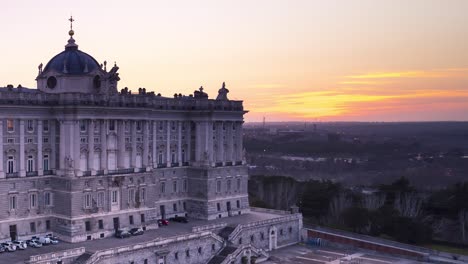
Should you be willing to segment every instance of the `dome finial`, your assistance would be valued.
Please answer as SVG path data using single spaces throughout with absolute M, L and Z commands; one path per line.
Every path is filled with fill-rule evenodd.
M 70 22 L 70 29 L 69 33 L 70 37 L 73 37 L 74 33 L 73 28 L 73 22 L 75 21 L 71 15 L 69 19 L 68 19 Z
M 69 19 L 68 19 L 70 22 L 70 28 L 69 33 L 70 39 L 68 40 L 68 44 L 65 46 L 67 50 L 68 49 L 77 49 L 79 45 L 75 44 L 75 40 L 73 38 L 74 33 L 73 26 L 73 22 L 75 21 L 71 15 Z

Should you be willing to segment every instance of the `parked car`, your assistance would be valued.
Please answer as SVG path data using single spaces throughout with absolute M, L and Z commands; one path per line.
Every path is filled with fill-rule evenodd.
M 12 252 L 16 251 L 17 247 L 16 249 L 16 245 L 11 242 L 3 242 L 2 245 L 4 246 L 6 251 L 8 252 Z
M 158 222 L 158 226 L 161 226 L 159 227 L 163 226 L 167 226 L 169 223 L 169 221 L 165 219 L 159 219 Z
M 55 245 L 59 243 L 58 237 L 55 236 L 51 234 L 47 234 L 46 237 L 48 237 L 50 240 L 51 244 Z
M 4 246 L 0 244 L 0 253 L 6 252 L 4 251 L 6 250 Z
M 38 240 L 41 244 L 45 245 L 49 245 L 52 244 L 51 239 L 48 237 L 39 237 L 39 240 Z
M 139 235 L 140 235 L 144 234 L 144 230 L 143 232 L 142 228 L 133 228 L 129 230 L 129 233 L 134 236 Z
M 26 240 L 26 244 L 30 247 L 34 248 L 38 248 L 42 247 L 42 244 L 38 241 L 40 240 L 36 240 L 30 239 L 32 240 Z
M 170 218 L 171 221 L 183 223 L 188 223 L 188 221 L 186 217 L 178 216 L 174 216 L 176 217 Z
M 12 244 L 16 244 L 14 245 L 18 248 L 16 249 L 24 250 L 28 247 L 26 243 L 27 242 L 25 242 L 21 240 L 16 240 L 12 242 L 14 243 Z
M 120 238 L 126 238 L 131 236 L 131 234 L 126 230 L 125 230 L 120 229 L 115 232 L 115 237 Z

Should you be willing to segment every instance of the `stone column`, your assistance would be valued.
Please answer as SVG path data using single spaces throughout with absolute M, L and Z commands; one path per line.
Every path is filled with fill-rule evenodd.
M 131 154 L 130 166 L 132 169 L 133 167 L 135 172 L 137 171 L 136 164 L 137 140 L 136 125 L 136 121 L 131 120 L 131 144 L 132 149 Z
M 186 152 L 186 162 L 189 162 L 190 165 L 191 159 L 191 138 L 192 140 L 191 133 L 191 122 L 186 122 L 186 138 L 187 146 L 185 150 Z
M 25 163 L 25 137 L 24 132 L 25 134 L 24 125 L 24 120 L 20 120 L 20 124 L 19 129 L 20 129 L 19 133 L 20 137 L 19 139 L 20 143 L 19 168 L 19 175 L 20 177 L 24 177 L 26 176 Z
M 205 144 L 206 142 L 205 150 L 208 154 L 208 160 L 210 167 L 214 161 L 215 153 L 214 155 L 213 148 L 213 122 L 205 122 L 206 131 L 206 135 Z
M 226 125 L 227 146 L 226 157 L 226 161 L 234 162 L 233 151 L 233 132 L 233 122 L 227 122 Z
M 91 175 L 96 175 L 96 172 L 94 168 L 94 139 L 95 121 L 91 119 L 90 121 L 89 119 L 88 132 L 88 170 L 91 171 Z
M 182 122 L 180 121 L 178 121 L 178 162 L 179 166 L 182 166 Z
M 242 123 L 243 123 L 242 121 L 235 123 L 237 124 L 236 128 L 237 140 L 237 152 L 238 157 L 237 161 L 241 161 L 242 162 L 244 161 L 243 152 L 243 140 Z
M 4 120 L 0 119 L 0 178 L 5 178 L 4 165 L 5 164 L 3 148 L 3 121 Z
M 65 151 L 66 141 L 65 124 L 65 120 L 59 120 L 59 130 L 60 135 L 59 140 L 59 165 L 58 169 L 62 172 L 59 174 L 63 175 L 65 174 L 66 166 L 65 161 L 66 155 Z
M 157 149 L 157 121 L 152 121 L 153 136 L 152 155 L 152 162 L 153 168 L 157 168 L 157 154 L 158 156 Z
M 118 129 L 117 133 L 118 147 L 117 168 L 121 169 L 125 168 L 125 154 L 126 150 L 125 133 L 125 121 L 121 120 L 116 121 L 116 122 L 118 126 L 117 129 Z
M 43 122 L 42 120 L 38 120 L 37 129 L 37 167 L 38 175 L 41 176 L 43 175 L 43 136 Z
M 171 126 L 170 121 L 164 121 L 167 122 L 167 130 L 166 147 L 166 161 L 167 167 L 170 167 L 171 165 L 171 152 L 170 148 L 171 142 Z
M 57 170 L 58 166 L 57 168 L 56 159 L 57 159 L 56 143 L 56 121 L 54 120 L 49 120 L 49 133 L 50 137 L 49 141 L 51 146 L 51 151 L 49 159 L 49 170 Z
M 224 145 L 224 134 L 225 136 L 224 124 L 223 122 L 219 122 L 218 125 L 218 132 L 217 136 L 218 138 L 217 142 L 218 146 L 218 160 L 224 165 L 225 160 Z
M 142 167 L 147 171 L 149 171 L 149 127 L 149 122 L 151 121 L 145 121 L 147 120 L 143 121 L 143 128 L 142 126 L 143 132 L 143 145 L 142 162 Z
M 73 147 L 72 154 L 73 164 L 74 168 L 75 176 L 81 176 L 83 175 L 83 171 L 81 171 L 80 164 L 81 156 L 80 158 L 81 152 L 81 143 L 80 124 L 80 120 L 76 119 L 78 120 L 74 120 L 71 127 L 72 131 L 72 135 L 70 139 L 71 139 Z
M 101 127 L 100 131 L 101 137 L 100 143 L 101 141 L 101 170 L 103 170 L 105 175 L 106 174 L 108 173 L 108 169 L 107 146 L 107 120 L 101 120 Z

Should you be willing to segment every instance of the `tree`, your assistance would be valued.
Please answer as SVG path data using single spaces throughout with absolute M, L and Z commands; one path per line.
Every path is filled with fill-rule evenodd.
M 369 212 L 367 209 L 359 207 L 351 207 L 347 209 L 342 213 L 342 216 L 344 223 L 347 227 L 351 228 L 353 232 L 361 233 L 368 232 L 370 228 L 370 217 Z

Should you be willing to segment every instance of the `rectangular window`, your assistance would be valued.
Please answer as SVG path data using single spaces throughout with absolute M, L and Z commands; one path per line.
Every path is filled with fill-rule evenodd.
M 220 203 L 217 203 L 217 210 L 220 211 L 221 211 L 221 207 Z
M 91 231 L 91 225 L 90 221 L 85 221 L 85 230 L 87 231 Z
M 45 171 L 49 170 L 49 157 L 48 155 L 44 155 L 43 160 L 43 170 L 45 170 Z
M 135 198 L 135 193 L 134 189 L 129 189 L 128 192 L 128 201 L 129 203 L 133 203 L 135 201 L 134 196 Z
M 177 181 L 174 181 L 173 184 L 173 193 L 176 193 L 177 191 Z
M 129 224 L 131 225 L 135 224 L 134 223 L 133 215 L 130 215 L 129 218 Z
M 158 156 L 158 164 L 163 164 L 163 154 L 161 151 Z
M 146 197 L 146 190 L 145 188 L 141 188 L 140 191 L 140 200 L 141 202 L 145 201 Z
M 145 214 L 142 214 L 140 215 L 141 223 L 143 223 L 145 222 Z
M 48 120 L 44 120 L 43 123 L 43 130 L 44 132 L 48 132 L 49 130 L 49 121 Z
M 229 178 L 227 181 L 227 190 L 230 191 L 231 189 L 231 181 Z
M 49 143 L 49 138 L 47 137 L 43 137 L 43 143 Z
M 32 132 L 34 130 L 33 121 L 34 120 L 27 120 L 27 131 Z
M 104 205 L 104 192 L 98 192 L 97 206 L 99 207 L 103 207 Z
M 186 192 L 187 190 L 187 180 L 184 180 L 183 183 L 183 191 Z
M 175 202 L 173 205 L 173 211 L 176 212 L 177 212 L 177 205 Z
M 111 202 L 114 204 L 118 203 L 118 192 L 117 190 L 113 190 L 112 193 Z
M 81 137 L 80 140 L 81 143 L 87 143 L 87 138 L 83 137 Z
M 109 120 L 109 131 L 115 131 L 115 120 Z
M 14 144 L 14 138 L 7 138 L 7 143 L 12 144 Z
M 30 194 L 30 208 L 32 209 L 37 208 L 37 194 L 33 193 L 35 194 Z
M 50 220 L 46 220 L 46 229 L 47 231 L 50 230 Z
M 30 222 L 30 231 L 31 233 L 35 233 L 36 231 L 36 226 L 35 222 Z
M 45 192 L 44 197 L 44 201 L 46 206 L 51 206 L 52 204 L 52 198 L 51 200 L 52 196 L 51 198 L 52 194 L 49 192 Z
M 164 194 L 165 192 L 165 182 L 161 182 L 161 193 Z
M 240 208 L 240 201 L 238 199 L 236 202 L 237 208 Z
M 241 180 L 239 177 L 237 180 L 237 190 L 240 190 L 241 188 Z
M 33 156 L 28 156 L 27 165 L 27 172 L 31 172 L 34 171 L 34 161 Z
M 17 197 L 15 196 L 10 196 L 9 201 L 9 209 L 12 210 L 16 210 L 17 204 Z
M 137 131 L 140 131 L 138 132 L 142 131 L 142 121 L 137 121 L 136 123 L 136 127 Z
M 27 138 L 26 141 L 26 143 L 33 143 L 33 138 Z
M 80 130 L 81 132 L 85 132 L 86 130 L 86 122 L 87 121 L 83 120 L 78 121 L 80 122 Z
M 15 171 L 14 160 L 13 156 L 9 156 L 7 162 L 7 173 L 14 173 Z
M 217 193 L 221 192 L 221 181 L 218 180 L 217 183 L 216 191 Z
M 91 194 L 87 193 L 86 195 L 85 193 L 84 202 L 84 207 L 86 208 L 90 208 L 92 204 L 92 199 Z
M 101 219 L 99 220 L 98 221 L 98 228 L 100 229 L 104 229 L 103 220 Z
M 94 139 L 94 143 L 99 143 L 99 141 L 100 143 L 99 138 L 95 137 Z
M 10 119 L 7 119 L 7 131 L 9 132 L 13 132 L 14 130 L 14 120 Z
M 183 209 L 185 212 L 186 208 L 186 202 L 184 200 L 183 205 Z

